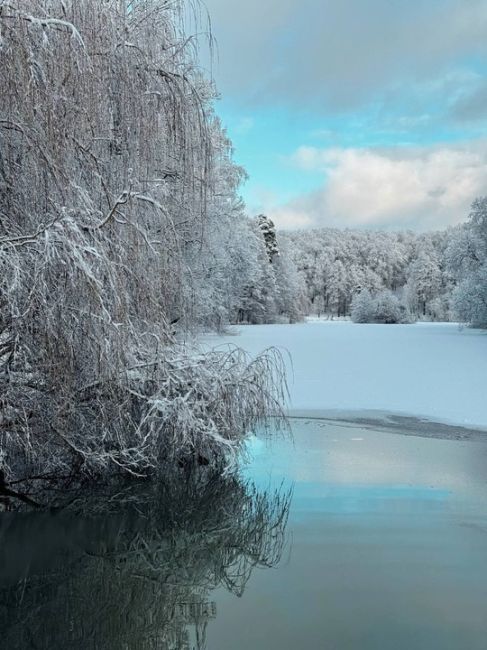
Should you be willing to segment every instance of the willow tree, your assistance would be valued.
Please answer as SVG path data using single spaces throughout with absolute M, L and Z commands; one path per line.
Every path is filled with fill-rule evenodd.
M 217 180 L 229 152 L 213 134 L 219 127 L 212 112 L 213 86 L 199 74 L 197 40 L 184 31 L 189 7 L 181 0 L 142 0 L 128 3 L 122 0 L 20 0 L 13 2 L 0 1 L 0 459 L 8 482 L 27 476 L 92 475 L 121 469 L 137 474 L 148 474 L 165 462 L 202 454 L 210 463 L 236 451 L 245 430 L 277 407 L 282 387 L 275 380 L 275 359 L 268 355 L 249 363 L 239 351 L 190 357 L 174 342 L 174 323 L 188 327 L 197 317 L 193 310 L 192 267 L 207 264 L 210 256 L 207 232 L 217 211 Z

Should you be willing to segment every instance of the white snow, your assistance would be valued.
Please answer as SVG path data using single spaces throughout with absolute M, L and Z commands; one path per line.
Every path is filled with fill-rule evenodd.
M 241 326 L 233 330 L 237 335 L 211 338 L 211 346 L 230 344 L 237 345 L 254 354 L 274 345 L 289 352 L 292 358 L 292 368 L 289 362 L 290 412 L 305 411 L 356 411 L 373 410 L 425 417 L 433 420 L 473 426 L 487 426 L 487 332 L 465 328 L 449 323 L 421 323 L 413 325 L 369 325 L 317 320 L 294 325 Z

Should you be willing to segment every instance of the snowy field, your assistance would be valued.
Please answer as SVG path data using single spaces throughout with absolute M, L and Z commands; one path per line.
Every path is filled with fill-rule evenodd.
M 276 346 L 291 355 L 292 366 L 289 362 L 290 414 L 318 415 L 335 411 L 377 411 L 424 417 L 437 421 L 469 426 L 487 427 L 487 332 L 462 328 L 455 324 L 439 323 L 421 323 L 413 325 L 359 325 L 348 322 L 315 321 L 293 325 L 245 326 L 233 329 L 234 335 L 210 338 L 211 345 L 217 347 L 228 344 L 238 345 L 254 355 L 270 346 Z

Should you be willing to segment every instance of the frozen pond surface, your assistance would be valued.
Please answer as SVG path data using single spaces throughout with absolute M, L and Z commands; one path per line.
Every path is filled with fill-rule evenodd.
M 487 332 L 460 327 L 452 323 L 420 323 L 413 325 L 358 325 L 350 322 L 312 321 L 293 325 L 263 325 L 232 328 L 233 335 L 208 337 L 209 344 L 215 346 L 232 344 L 243 348 L 252 354 L 257 354 L 267 347 L 276 346 L 290 355 L 293 363 L 288 360 L 291 411 L 360 411 L 371 410 L 427 417 L 434 421 L 445 421 L 459 425 L 487 427 L 487 393 L 485 383 L 487 363 Z
M 297 419 L 294 423 L 294 443 L 276 440 L 271 448 L 258 440 L 253 440 L 254 460 L 248 471 L 259 483 L 294 481 L 294 494 L 288 526 L 289 549 L 279 569 L 254 572 L 242 600 L 231 597 L 221 590 L 217 598 L 218 616 L 210 628 L 208 647 L 215 650 L 283 650 L 301 648 L 337 650 L 486 650 L 487 630 L 487 444 L 411 437 Z

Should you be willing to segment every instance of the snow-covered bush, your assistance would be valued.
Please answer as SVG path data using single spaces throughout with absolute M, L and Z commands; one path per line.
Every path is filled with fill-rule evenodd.
M 372 296 L 368 290 L 364 290 L 355 296 L 352 302 L 352 308 L 351 312 L 353 322 L 358 323 L 374 323 L 391 324 L 408 323 L 412 322 L 412 317 L 405 305 L 390 291 L 384 291 Z
M 375 298 L 374 303 L 374 322 L 388 324 L 394 324 L 410 322 L 410 317 L 404 305 L 400 303 L 399 299 L 389 291 L 380 292 Z

